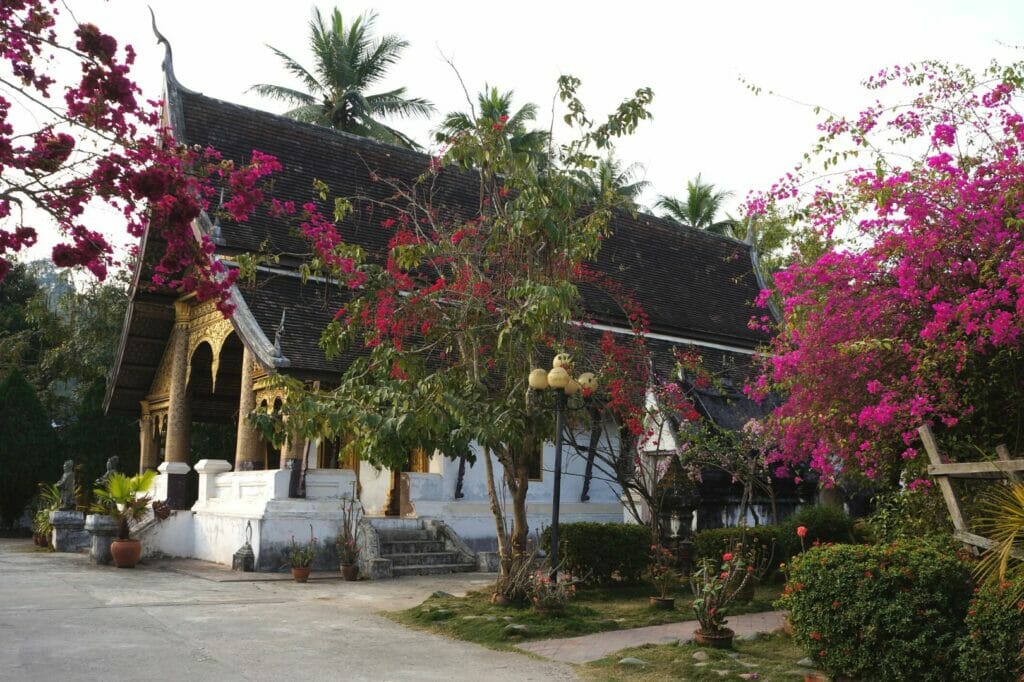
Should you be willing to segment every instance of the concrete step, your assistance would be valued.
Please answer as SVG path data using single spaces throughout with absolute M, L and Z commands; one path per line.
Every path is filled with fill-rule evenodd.
M 393 566 L 392 571 L 393 577 L 409 576 L 414 575 L 439 575 L 457 572 L 471 572 L 476 570 L 476 564 L 472 563 L 461 563 L 457 564 L 431 565 L 417 565 Z
M 395 567 L 401 566 L 422 565 L 453 565 L 458 563 L 462 560 L 460 554 L 456 552 L 425 552 L 421 553 L 399 554 L 386 554 L 381 557 L 392 561 Z
M 382 540 L 380 546 L 381 555 L 407 554 L 418 553 L 442 552 L 445 548 L 443 542 L 438 540 L 418 540 L 386 541 Z
M 422 529 L 378 529 L 378 536 L 381 543 L 387 543 L 403 541 L 431 541 L 436 539 L 432 530 Z

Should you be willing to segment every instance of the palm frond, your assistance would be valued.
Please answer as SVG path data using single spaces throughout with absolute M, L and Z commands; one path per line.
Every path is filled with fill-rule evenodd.
M 1011 582 L 1024 576 L 1024 532 L 1024 483 L 1016 483 L 1007 486 L 999 485 L 990 489 L 982 503 L 982 513 L 976 524 L 977 531 L 995 542 L 994 546 L 984 554 L 975 571 L 977 577 L 982 581 L 997 584 Z M 1024 581 L 1019 581 L 1017 594 L 1012 595 L 1015 602 L 1024 598 Z
M 281 59 L 286 70 L 301 81 L 310 92 L 318 92 L 323 89 L 319 80 L 301 64 L 296 60 L 280 50 L 272 46 L 266 45 L 270 50 Z
M 257 84 L 250 87 L 247 91 L 252 92 L 264 97 L 297 104 L 306 105 L 314 104 L 317 100 L 314 96 L 288 87 L 269 84 Z
M 427 117 L 435 111 L 434 105 L 428 100 L 421 98 L 405 98 L 406 91 L 404 87 L 387 92 L 367 96 L 365 100 L 368 110 L 372 114 L 407 118 L 414 117 Z

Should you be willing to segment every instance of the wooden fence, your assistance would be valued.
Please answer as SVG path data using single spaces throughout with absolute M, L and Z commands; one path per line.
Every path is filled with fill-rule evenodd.
M 954 537 L 964 544 L 983 549 L 990 549 L 997 544 L 990 539 L 972 532 L 965 519 L 957 496 L 949 479 L 987 479 L 1021 481 L 1020 471 L 1024 471 L 1024 459 L 1011 459 L 1007 448 L 1003 445 L 996 446 L 997 461 L 958 463 L 944 463 L 941 458 L 933 432 L 928 425 L 922 425 L 918 430 L 930 461 L 928 472 L 935 480 L 947 506 L 954 528 Z M 1010 554 L 1019 560 L 1024 560 L 1024 554 L 1014 551 Z

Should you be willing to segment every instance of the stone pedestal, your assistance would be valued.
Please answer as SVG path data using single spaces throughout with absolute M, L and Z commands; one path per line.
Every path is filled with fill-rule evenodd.
M 84 513 L 76 511 L 55 511 L 50 513 L 49 519 L 53 527 L 52 536 L 52 544 L 56 552 L 79 552 L 89 547 L 89 537 L 84 528 L 85 517 Z
M 107 515 L 91 514 L 86 517 L 85 529 L 91 537 L 90 556 L 96 564 L 109 565 L 112 561 L 110 549 L 111 542 L 116 538 L 118 530 L 118 524 L 116 520 Z
M 198 486 L 198 502 L 204 502 L 216 496 L 216 490 L 214 480 L 217 475 L 231 471 L 232 467 L 230 463 L 225 460 L 219 460 L 203 459 L 196 463 L 194 469 L 198 474 L 199 479 Z
M 181 462 L 173 462 L 165 461 L 159 465 L 158 470 L 165 479 L 163 489 L 166 495 L 165 500 L 172 510 L 184 510 L 192 506 L 188 497 L 187 477 L 191 469 L 188 464 Z

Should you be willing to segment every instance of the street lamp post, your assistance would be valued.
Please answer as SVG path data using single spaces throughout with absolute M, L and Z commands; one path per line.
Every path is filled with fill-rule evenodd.
M 551 552 L 550 557 L 551 569 L 550 578 L 553 583 L 557 583 L 559 534 L 560 490 L 562 463 L 562 445 L 568 397 L 584 389 L 588 393 L 596 387 L 596 377 L 591 373 L 585 373 L 574 379 L 567 370 L 571 367 L 571 360 L 567 354 L 559 354 L 554 358 L 552 371 L 546 372 L 541 369 L 533 369 L 529 376 L 529 385 L 532 389 L 540 391 L 550 388 L 554 390 L 556 414 L 554 475 L 552 498 L 552 517 L 550 539 Z

